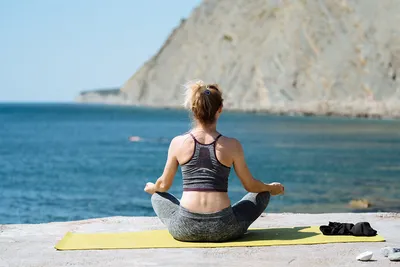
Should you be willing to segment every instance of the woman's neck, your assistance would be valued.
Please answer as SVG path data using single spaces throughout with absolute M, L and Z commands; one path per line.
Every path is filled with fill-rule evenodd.
M 194 127 L 193 128 L 194 131 L 200 131 L 211 134 L 217 132 L 216 127 L 216 123 L 209 125 L 203 125 L 199 123 L 196 123 Z

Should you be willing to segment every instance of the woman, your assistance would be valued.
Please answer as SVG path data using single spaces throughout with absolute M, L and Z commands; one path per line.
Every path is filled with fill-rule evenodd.
M 174 238 L 181 241 L 199 241 L 218 242 L 232 240 L 242 236 L 253 222 L 260 216 L 267 206 L 271 195 L 283 194 L 285 188 L 279 183 L 265 184 L 252 176 L 246 164 L 242 147 L 238 140 L 221 135 L 216 128 L 217 122 L 221 114 L 223 106 L 222 94 L 217 84 L 206 85 L 200 81 L 187 85 L 185 106 L 192 111 L 194 122 L 194 127 L 189 133 L 175 137 L 171 142 L 168 153 L 168 157 L 163 174 L 155 183 L 147 183 L 144 190 L 152 195 L 151 200 L 155 212 Z M 232 206 L 227 193 L 229 174 L 232 165 L 244 188 L 249 192 L 242 200 Z M 183 193 L 180 201 L 170 194 L 166 192 L 172 184 L 179 165 L 181 166 L 183 179 Z

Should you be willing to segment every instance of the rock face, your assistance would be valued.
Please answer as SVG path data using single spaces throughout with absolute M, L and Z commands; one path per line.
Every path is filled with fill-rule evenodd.
M 217 82 L 224 91 L 225 107 L 231 109 L 265 111 L 277 113 L 322 114 L 334 114 L 354 116 L 377 116 L 400 117 L 400 29 L 400 1 L 384 0 L 255 0 L 241 1 L 234 4 L 229 0 L 205 0 L 171 34 L 158 53 L 151 59 L 123 85 L 118 96 L 120 104 L 141 105 L 163 107 L 181 107 L 183 102 L 182 85 L 191 79 L 201 79 L 206 82 Z M 91 102 L 92 98 L 86 97 L 84 102 Z

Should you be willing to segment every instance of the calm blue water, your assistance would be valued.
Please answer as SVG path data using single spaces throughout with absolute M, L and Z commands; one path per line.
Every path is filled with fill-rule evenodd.
M 0 224 L 11 223 L 33 223 L 74 220 L 111 216 L 154 216 L 149 197 L 143 190 L 145 183 L 157 179 L 164 167 L 169 141 L 172 137 L 188 130 L 191 124 L 185 111 L 142 109 L 127 107 L 95 106 L 56 104 L 0 104 Z M 223 134 L 236 137 L 243 143 L 248 164 L 254 176 L 266 182 L 278 181 L 284 183 L 287 195 L 273 198 L 268 208 L 269 212 L 339 212 L 354 211 L 347 206 L 351 199 L 366 198 L 374 204 L 368 211 L 400 211 L 400 121 L 365 120 L 340 118 L 286 117 L 250 114 L 224 113 L 220 121 L 220 130 Z M 229 184 L 232 201 L 237 201 L 246 193 L 232 170 Z M 171 192 L 181 197 L 181 175 L 178 171 Z M 134 143 L 127 141 L 130 135 L 137 135 L 145 138 L 142 142 Z

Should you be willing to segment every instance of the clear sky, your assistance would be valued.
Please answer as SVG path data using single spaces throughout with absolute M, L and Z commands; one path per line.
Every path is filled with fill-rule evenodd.
M 71 102 L 80 91 L 86 90 L 121 86 L 143 63 L 156 53 L 171 32 L 180 22 L 180 18 L 187 18 L 195 7 L 199 5 L 202 0 L 0 0 L 0 102 Z

